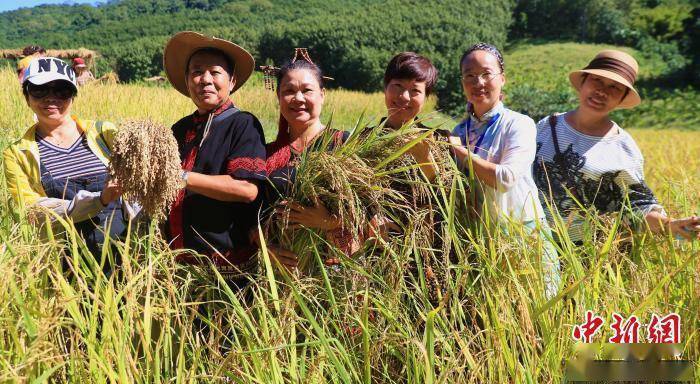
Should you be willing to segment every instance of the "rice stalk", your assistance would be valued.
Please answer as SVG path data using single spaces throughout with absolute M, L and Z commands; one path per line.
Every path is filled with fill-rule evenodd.
M 332 134 L 326 133 L 316 140 L 322 142 L 306 151 L 299 160 L 294 181 L 286 200 L 306 206 L 321 204 L 331 213 L 340 219 L 343 229 L 350 238 L 357 239 L 363 235 L 363 229 L 367 227 L 369 219 L 368 212 L 376 211 L 383 197 L 384 190 L 381 186 L 381 181 L 363 159 L 356 155 L 346 154 L 339 150 L 327 150 Z M 284 206 L 284 210 L 273 213 L 265 224 L 266 234 L 272 241 L 295 252 L 300 258 L 300 270 L 308 272 L 313 262 L 313 249 L 320 250 L 324 257 L 336 256 L 344 253 L 327 240 L 324 233 L 319 235 L 316 231 L 304 228 L 295 230 L 290 228 L 287 217 L 290 211 L 288 206 Z

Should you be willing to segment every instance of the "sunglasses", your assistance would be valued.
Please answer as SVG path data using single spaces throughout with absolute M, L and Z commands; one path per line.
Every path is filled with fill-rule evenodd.
M 73 88 L 64 86 L 57 85 L 41 86 L 36 86 L 29 84 L 27 88 L 27 93 L 34 98 L 38 99 L 42 99 L 46 97 L 50 94 L 56 98 L 60 99 L 65 100 L 69 99 L 75 96 L 76 92 Z

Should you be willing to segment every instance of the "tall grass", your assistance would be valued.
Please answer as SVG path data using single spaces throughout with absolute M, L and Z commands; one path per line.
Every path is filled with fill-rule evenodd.
M 637 315 L 646 323 L 651 313 L 681 315 L 684 358 L 700 359 L 699 245 L 642 235 L 633 236 L 631 248 L 624 239 L 625 233 L 607 220 L 591 220 L 591 235 L 580 249 L 565 241 L 559 255 L 564 265 L 562 294 L 550 300 L 545 299 L 538 239 L 526 235 L 516 225 L 502 229 L 453 216 L 451 208 L 466 195 L 463 187 L 449 189 L 443 210 L 456 250 L 443 300 L 434 307 L 420 275 L 402 276 L 413 253 L 366 253 L 357 258 L 344 260 L 341 269 L 319 268 L 319 275 L 302 277 L 282 273 L 264 253 L 263 271 L 247 297 L 236 294 L 210 271 L 174 264 L 172 254 L 149 227 L 133 232 L 113 250 L 106 246 L 101 257 L 92 257 L 68 222 L 66 233 L 41 234 L 21 218 L 13 217 L 4 180 L 0 175 L 0 382 L 217 382 L 225 379 L 237 383 L 498 383 L 507 382 L 546 383 L 562 381 L 562 360 L 573 355 L 571 330 L 589 308 L 604 317 L 608 326 L 613 312 Z M 670 212 L 677 215 L 699 214 L 700 136 L 690 131 L 632 131 L 644 152 L 649 183 Z M 188 100 L 169 89 L 126 85 L 93 85 L 82 90 L 75 111 L 83 117 L 119 120 L 128 117 L 150 117 L 167 124 L 192 111 Z M 31 114 L 24 105 L 14 77 L 10 71 L 0 73 L 0 143 L 5 146 L 31 123 Z M 382 114 L 382 96 L 335 91 L 328 93 L 328 109 L 335 105 L 334 126 L 353 127 L 362 110 Z M 270 92 L 243 88 L 235 101 L 261 118 L 268 132 L 275 131 L 276 101 Z M 120 253 L 123 265 L 119 272 L 106 276 L 99 264 Z M 391 240 L 406 243 L 405 250 L 423 246 L 408 234 Z

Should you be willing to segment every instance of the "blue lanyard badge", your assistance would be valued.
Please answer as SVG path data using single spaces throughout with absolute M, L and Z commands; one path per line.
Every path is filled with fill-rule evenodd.
M 500 117 L 500 112 L 492 117 L 483 133 L 478 137 L 474 146 L 473 152 L 477 154 L 479 150 L 485 148 L 482 148 L 482 144 L 485 146 L 490 145 L 493 141 L 494 138 L 497 131 L 497 122 Z M 465 136 L 462 141 L 465 147 L 469 148 L 468 143 L 470 135 L 471 118 L 468 118 L 466 122 L 466 129 Z

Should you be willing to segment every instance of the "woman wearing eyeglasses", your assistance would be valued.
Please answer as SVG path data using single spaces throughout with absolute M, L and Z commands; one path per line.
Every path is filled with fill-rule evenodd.
M 536 152 L 536 126 L 531 118 L 506 108 L 502 102 L 502 89 L 506 81 L 503 58 L 498 49 L 488 44 L 480 43 L 473 46 L 464 53 L 460 61 L 463 90 L 468 103 L 468 116 L 456 126 L 450 139 L 458 163 L 468 171 L 470 164 L 475 178 L 480 182 L 479 205 L 484 214 L 483 219 L 489 218 L 491 223 L 502 223 L 508 220 L 521 222 L 532 231 L 541 230 L 544 243 L 544 268 L 552 273 L 545 276 L 548 294 L 553 294 L 558 284 L 556 252 L 549 241 L 549 230 L 538 196 L 538 191 L 531 174 L 531 168 Z
M 58 218 L 71 219 L 85 240 L 88 247 L 93 254 L 98 254 L 105 239 L 105 230 L 113 238 L 122 234 L 126 227 L 124 216 L 133 217 L 136 210 L 127 205 L 120 204 L 121 189 L 117 183 L 109 180 L 108 167 L 111 147 L 116 127 L 111 123 L 79 119 L 71 114 L 73 99 L 77 95 L 76 76 L 72 68 L 62 60 L 50 56 L 33 59 L 26 70 L 22 85 L 23 93 L 28 106 L 37 116 L 38 122 L 30 127 L 21 138 L 8 147 L 3 153 L 5 175 L 12 202 L 20 215 L 27 214 L 35 224 L 56 223 Z

